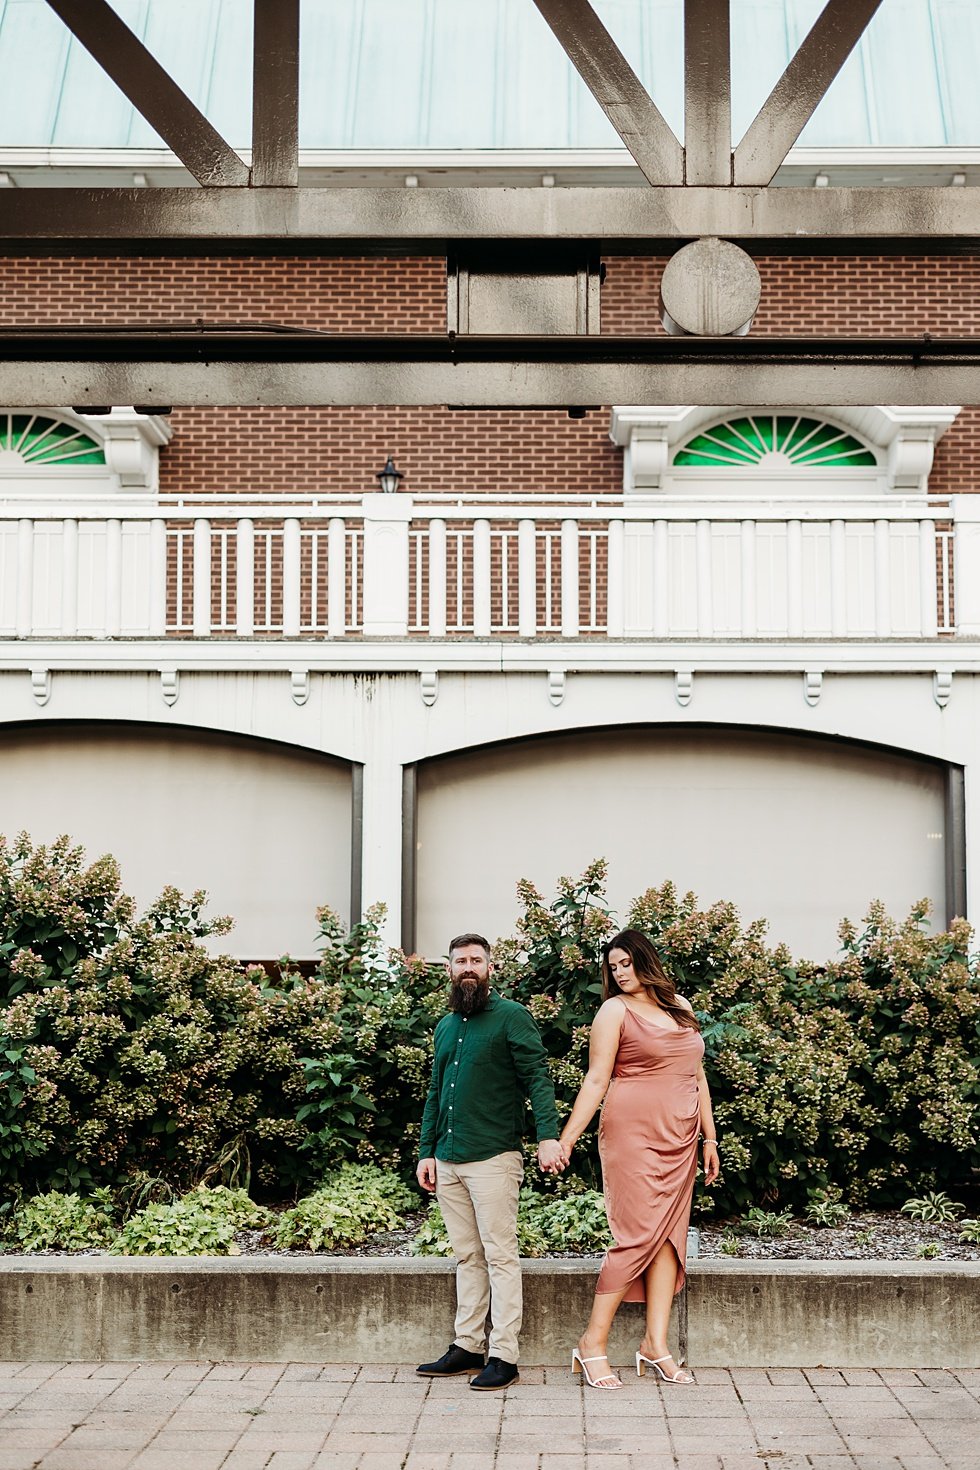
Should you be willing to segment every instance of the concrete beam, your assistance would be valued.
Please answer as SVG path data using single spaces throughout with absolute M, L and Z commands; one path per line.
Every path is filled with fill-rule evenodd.
M 886 243 L 935 252 L 945 246 L 980 247 L 980 189 L 972 187 L 793 188 L 666 186 L 631 188 L 316 188 L 126 189 L 30 188 L 5 190 L 0 211 L 0 247 L 30 249 L 56 241 L 75 254 L 80 242 L 111 243 L 133 254 L 191 244 L 252 252 L 258 245 L 298 253 L 328 249 L 402 253 L 406 245 L 443 253 L 450 242 L 466 240 L 588 240 L 607 248 L 657 252 L 665 245 L 705 236 L 758 241 L 799 252 L 832 242 L 851 253 Z
M 453 1319 L 453 1261 L 437 1260 L 330 1258 L 147 1259 L 9 1256 L 0 1265 L 0 1360 L 166 1361 L 183 1360 L 415 1363 L 450 1339 Z M 769 1262 L 692 1260 L 689 1264 L 687 1357 L 694 1366 L 980 1367 L 980 1318 L 975 1309 L 980 1278 L 980 1262 Z M 569 1345 L 587 1318 L 597 1271 L 597 1260 L 526 1261 L 523 1360 L 535 1364 L 566 1364 Z M 641 1309 L 635 1305 L 620 1312 L 611 1346 L 613 1361 L 629 1361 L 640 1331 Z
M 0 399 L 11 408 L 47 403 L 70 403 L 83 412 L 87 405 L 429 405 L 461 407 L 596 407 L 603 404 L 684 404 L 707 402 L 777 407 L 791 402 L 838 406 L 976 403 L 980 389 L 980 337 L 883 339 L 838 338 L 577 336 L 549 337 L 333 336 L 327 333 L 138 331 L 101 333 L 8 331 L 0 337 Z

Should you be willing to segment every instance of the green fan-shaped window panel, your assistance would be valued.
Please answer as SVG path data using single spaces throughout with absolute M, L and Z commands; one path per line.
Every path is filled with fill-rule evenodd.
M 674 466 L 718 467 L 729 468 L 741 465 L 773 470 L 809 466 L 840 468 L 875 467 L 875 455 L 849 433 L 831 424 L 814 419 L 790 415 L 757 414 L 728 421 L 701 432 L 675 453 Z
M 103 448 L 83 430 L 71 424 L 48 416 L 6 413 L 0 415 L 0 467 L 18 463 L 28 466 L 94 465 L 106 466 Z

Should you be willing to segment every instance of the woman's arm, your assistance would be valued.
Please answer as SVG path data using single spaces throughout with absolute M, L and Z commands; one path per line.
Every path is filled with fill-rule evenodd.
M 590 1034 L 589 1066 L 569 1117 L 561 1133 L 559 1141 L 567 1157 L 592 1118 L 607 1090 L 618 1048 L 623 1018 L 623 1002 L 612 998 L 601 1006 L 593 1022 Z
M 704 1181 L 709 1185 L 717 1179 L 720 1171 L 720 1162 L 716 1129 L 714 1124 L 710 1093 L 703 1065 L 698 1068 L 697 1080 L 699 1099 L 700 1130 L 703 1142 Z

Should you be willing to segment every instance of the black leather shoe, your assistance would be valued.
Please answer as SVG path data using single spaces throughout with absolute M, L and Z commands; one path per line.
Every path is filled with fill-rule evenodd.
M 519 1380 L 518 1368 L 516 1364 L 508 1363 L 496 1357 L 489 1357 L 485 1368 L 470 1382 L 470 1388 L 477 1390 L 488 1391 L 504 1389 Z
M 483 1355 L 470 1352 L 453 1343 L 439 1360 L 419 1365 L 415 1372 L 423 1376 L 442 1377 L 476 1373 L 484 1367 Z

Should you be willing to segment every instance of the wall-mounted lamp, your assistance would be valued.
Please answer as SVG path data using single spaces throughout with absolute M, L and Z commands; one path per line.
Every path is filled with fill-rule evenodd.
M 400 480 L 404 477 L 403 472 L 398 471 L 394 464 L 393 457 L 389 455 L 382 470 L 375 473 L 379 482 L 380 490 L 385 493 L 393 493 L 397 491 Z

